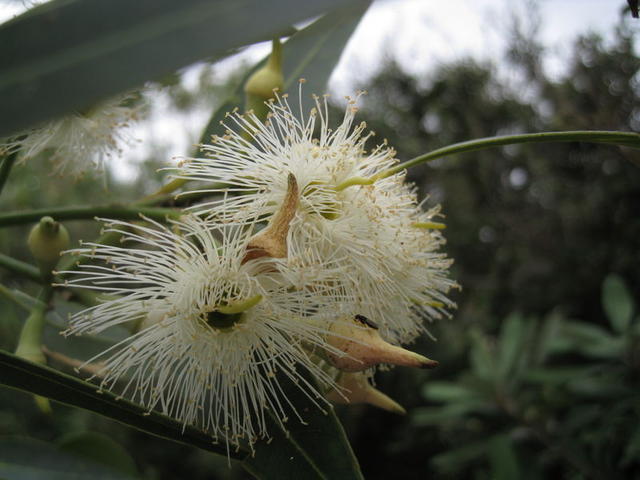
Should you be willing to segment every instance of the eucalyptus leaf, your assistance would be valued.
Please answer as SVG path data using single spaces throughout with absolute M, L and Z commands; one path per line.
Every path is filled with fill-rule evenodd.
M 631 295 L 623 279 L 619 275 L 611 274 L 605 278 L 602 287 L 602 305 L 614 331 L 620 333 L 624 333 L 630 325 L 634 308 L 634 303 Z
M 120 92 L 141 86 L 145 81 L 154 79 L 201 59 L 223 56 L 232 49 L 278 36 L 293 24 L 347 4 L 350 0 L 321 0 L 310 2 L 299 2 L 295 0 L 236 0 L 232 2 L 220 0 L 139 0 L 133 2 L 126 0 L 54 0 L 43 7 L 39 7 L 0 26 L 0 66 L 0 95 L 3 105 L 3 114 L 0 118 L 0 135 L 7 135 L 61 114 L 89 107 L 97 101 Z
M 227 450 L 224 445 L 214 444 L 208 435 L 195 428 L 187 426 L 168 417 L 153 411 L 149 412 L 141 406 L 120 398 L 110 392 L 100 390 L 97 386 L 62 373 L 50 368 L 24 360 L 4 351 L 0 351 L 0 384 L 30 393 L 44 396 L 62 403 L 94 412 L 150 434 L 193 446 L 216 453 L 227 455 Z M 233 458 L 243 459 L 248 452 L 230 450 L 229 455 Z
M 325 403 L 322 398 L 311 399 L 301 390 L 299 386 L 288 379 L 282 378 L 280 382 L 286 397 L 296 409 L 301 418 L 292 418 L 287 422 L 285 435 L 278 434 L 269 444 L 262 443 L 257 446 L 256 458 L 247 458 L 243 464 L 249 471 L 261 474 L 259 478 L 285 478 L 282 470 L 286 465 L 293 470 L 286 478 L 317 478 L 312 476 L 295 474 L 305 464 L 301 460 L 305 459 L 314 469 L 319 478 L 353 480 L 363 479 L 360 468 L 340 423 L 335 415 L 331 406 Z M 315 381 L 306 373 L 300 372 L 306 383 Z M 274 426 L 269 431 L 277 431 L 277 423 L 271 419 Z
M 45 366 L 26 361 L 6 352 L 0 351 L 0 384 L 53 399 L 69 405 L 86 409 L 151 434 L 241 460 L 246 459 L 242 466 L 260 478 L 340 478 L 357 480 L 362 478 L 359 467 L 340 424 L 326 404 L 324 411 L 317 407 L 322 401 L 306 398 L 295 384 L 283 382 L 283 388 L 286 398 L 295 405 L 304 423 L 300 423 L 298 418 L 292 418 L 283 430 L 275 420 L 270 421 L 272 440 L 256 442 L 253 454 L 249 454 L 249 450 L 227 450 L 224 445 L 214 444 L 209 436 L 194 427 L 184 427 L 181 423 L 154 411 L 149 412 L 141 406 L 120 398 L 109 392 L 99 390 L 97 386 L 62 373 Z

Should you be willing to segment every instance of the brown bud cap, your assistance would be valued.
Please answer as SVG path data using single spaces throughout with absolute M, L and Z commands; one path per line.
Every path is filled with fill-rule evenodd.
M 358 372 L 356 373 L 343 373 L 338 382 L 338 386 L 341 387 L 341 392 L 334 390 L 330 391 L 325 397 L 330 401 L 337 404 L 351 404 L 366 403 L 385 410 L 402 415 L 406 414 L 406 410 L 400 405 L 388 396 L 371 385 L 364 373 Z
M 327 337 L 328 343 L 333 347 L 332 351 L 327 350 L 326 357 L 333 366 L 344 372 L 358 372 L 381 363 L 420 368 L 433 368 L 437 366 L 438 362 L 413 352 L 386 342 L 380 335 L 377 329 L 371 326 L 370 322 L 363 322 L 358 314 L 357 321 L 339 321 L 334 323 L 331 328 L 331 332 Z M 335 350 L 339 350 L 342 354 L 336 353 Z
M 273 258 L 286 258 L 288 253 L 287 244 L 287 237 L 290 224 L 297 210 L 299 198 L 299 191 L 296 179 L 294 175 L 289 172 L 287 191 L 282 205 L 278 211 L 272 216 L 267 227 L 252 238 L 249 242 L 245 256 L 242 262 L 243 264 L 250 260 L 266 256 Z

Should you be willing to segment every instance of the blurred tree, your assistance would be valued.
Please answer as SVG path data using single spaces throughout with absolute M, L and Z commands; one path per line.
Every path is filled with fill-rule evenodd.
M 430 195 L 432 203 L 442 203 L 446 215 L 448 251 L 456 261 L 455 277 L 463 287 L 454 323 L 435 323 L 432 330 L 440 342 L 420 345 L 443 365 L 433 374 L 394 372 L 393 376 L 380 375 L 380 389 L 392 393 L 409 407 L 445 403 L 402 423 L 384 413 L 364 409 L 354 423 L 354 446 L 368 478 L 388 478 L 402 464 L 401 478 L 532 478 L 631 478 L 639 473 L 638 435 L 630 425 L 638 425 L 637 392 L 639 376 L 637 332 L 611 338 L 600 295 L 603 281 L 611 271 L 621 275 L 632 293 L 640 286 L 638 243 L 640 236 L 640 172 L 636 151 L 591 144 L 572 143 L 510 146 L 442 159 L 409 171 L 422 196 Z M 361 114 L 380 139 L 387 138 L 404 160 L 445 145 L 474 138 L 523 132 L 590 129 L 638 131 L 639 93 L 637 75 L 640 66 L 631 32 L 622 23 L 609 43 L 593 33 L 577 38 L 560 76 L 550 76 L 544 69 L 545 50 L 537 39 L 536 14 L 528 24 L 515 23 L 504 63 L 499 66 L 468 59 L 441 66 L 424 76 L 412 76 L 390 61 L 368 85 Z M 536 364 L 532 358 L 518 360 L 524 370 L 517 374 L 500 364 L 500 351 L 532 348 L 539 341 L 555 352 L 545 357 L 545 373 L 530 383 L 521 379 Z M 551 320 L 540 320 L 553 312 L 564 326 L 567 317 L 581 319 L 548 335 Z M 568 385 L 573 374 L 585 373 L 593 389 Z M 501 320 L 516 310 L 524 314 L 501 328 Z M 429 390 L 431 381 L 456 379 L 453 383 Z M 501 369 L 509 372 L 509 381 L 493 378 Z M 618 349 L 604 358 L 601 352 L 616 344 Z M 555 340 L 566 347 L 556 350 L 546 344 Z M 517 324 L 522 326 L 520 344 L 514 338 Z M 421 398 L 419 385 L 425 382 L 425 397 Z M 585 371 L 601 374 L 595 381 Z M 585 347 L 602 341 L 609 346 Z

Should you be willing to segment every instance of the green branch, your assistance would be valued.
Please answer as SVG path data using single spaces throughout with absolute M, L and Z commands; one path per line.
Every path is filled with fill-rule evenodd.
M 636 148 L 640 148 L 640 134 L 631 132 L 601 131 L 569 131 L 565 132 L 554 132 L 532 133 L 484 138 L 453 144 L 424 154 L 399 164 L 392 168 L 379 173 L 372 177 L 375 180 L 382 179 L 414 166 L 425 163 L 439 158 L 456 154 L 480 150 L 499 146 L 524 143 L 576 142 L 602 143 Z
M 178 218 L 182 213 L 178 210 L 167 208 L 159 208 L 113 205 L 103 205 L 104 206 L 69 207 L 47 208 L 27 211 L 11 212 L 4 214 L 0 214 L 0 226 L 14 225 L 37 222 L 44 216 L 50 216 L 57 221 L 70 220 L 92 219 L 96 217 L 103 217 L 113 219 L 137 219 L 142 215 L 152 219 L 163 221 L 167 218 Z
M 24 276 L 36 282 L 42 282 L 43 280 L 39 269 L 32 265 L 13 258 L 4 254 L 0 253 L 0 266 L 19 274 Z

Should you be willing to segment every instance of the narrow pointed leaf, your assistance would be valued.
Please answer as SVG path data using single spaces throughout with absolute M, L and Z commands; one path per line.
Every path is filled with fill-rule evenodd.
M 149 412 L 141 406 L 118 397 L 110 392 L 102 391 L 95 385 L 62 373 L 50 368 L 21 359 L 7 352 L 0 351 L 0 384 L 34 394 L 41 395 L 65 404 L 85 409 L 94 412 L 150 434 L 224 455 L 228 454 L 224 445 L 214 444 L 209 436 L 195 428 L 189 427 L 184 428 L 181 423 L 156 412 Z M 231 457 L 240 459 L 246 456 L 246 452 L 237 452 L 229 451 Z
M 293 24 L 345 4 L 349 0 L 321 0 L 310 2 L 300 2 L 293 0 L 235 0 L 231 2 L 220 0 L 109 0 L 56 0 L 0 26 L 0 96 L 3 100 L 3 114 L 0 118 L 0 135 L 6 135 L 69 111 L 85 108 L 105 97 L 140 86 L 145 82 L 202 59 L 223 56 L 232 49 L 274 37 L 286 30 Z

